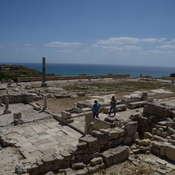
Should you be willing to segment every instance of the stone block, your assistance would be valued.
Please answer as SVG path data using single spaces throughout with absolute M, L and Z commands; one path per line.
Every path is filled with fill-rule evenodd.
M 174 134 L 169 137 L 173 140 L 175 140 L 175 134 Z
M 124 142 L 125 145 L 130 145 L 132 142 L 132 137 L 125 137 Z
M 71 117 L 71 113 L 64 111 L 61 112 L 61 117 L 65 118 L 66 119 L 70 119 Z
M 164 157 L 166 154 L 166 145 L 162 144 L 160 148 L 160 156 Z
M 157 140 L 162 142 L 166 142 L 167 140 L 159 136 L 155 135 L 153 136 L 154 140 Z
M 81 143 L 82 142 L 86 142 L 88 146 L 88 148 L 94 147 L 98 147 L 98 139 L 92 136 L 87 134 L 88 135 L 86 135 L 83 137 L 79 138 L 79 142 Z
M 173 145 L 167 145 L 166 150 L 166 157 L 171 160 L 174 161 L 175 161 L 175 146 Z
M 161 136 L 164 138 L 166 138 L 168 135 L 168 133 L 166 132 L 162 132 Z
M 117 119 L 117 117 L 115 116 L 113 117 L 107 116 L 105 119 L 106 122 L 112 123 L 116 121 Z
M 173 128 L 169 127 L 168 127 L 166 131 L 169 135 L 171 135 L 175 134 L 175 130 Z
M 144 132 L 144 138 L 147 139 L 152 139 L 152 134 L 148 132 Z
M 94 166 L 91 166 L 87 167 L 88 171 L 89 174 L 93 174 L 99 171 L 99 169 L 105 168 L 105 164 L 103 163 L 99 164 L 98 164 Z
M 120 132 L 116 130 L 114 130 L 110 131 L 110 133 L 111 139 L 115 139 L 119 138 Z
M 137 131 L 133 136 L 133 140 L 140 138 L 139 137 L 139 133 Z
M 108 122 L 100 120 L 101 119 L 95 118 L 94 121 L 94 129 L 97 130 L 111 128 L 112 126 L 112 124 Z
M 141 145 L 144 146 L 149 146 L 150 144 L 150 140 L 148 139 L 145 139 L 141 140 Z
M 102 153 L 102 157 L 107 166 L 111 166 L 113 164 L 119 163 L 125 160 L 129 157 L 129 152 L 127 148 L 123 146 L 118 146 L 118 147 L 110 149 Z
M 174 146 L 175 144 L 175 140 L 169 139 L 168 142 L 173 144 Z
M 145 152 L 151 150 L 151 147 L 149 146 L 140 146 L 139 148 L 141 152 Z
M 74 163 L 72 164 L 72 168 L 77 170 L 80 169 L 84 169 L 85 165 L 83 162 L 77 162 L 79 163 Z
M 13 117 L 15 121 L 15 119 L 16 119 L 20 120 L 22 117 L 21 113 L 14 113 Z
M 157 128 L 152 128 L 152 134 L 155 135 L 157 130 Z
M 77 146 L 78 149 L 81 150 L 86 150 L 87 148 L 87 143 L 85 142 L 80 142 Z
M 158 155 L 160 154 L 160 149 L 156 148 L 157 147 L 152 147 L 151 150 L 152 152 Z
M 90 161 L 90 163 L 93 167 L 94 166 L 98 164 L 101 164 L 103 161 L 102 157 L 96 157 L 94 158 Z
M 126 147 L 122 146 L 119 146 L 115 148 L 114 149 L 112 152 L 112 153 L 114 156 L 113 162 L 114 164 L 122 162 L 128 159 L 129 155 L 129 151 Z
M 125 129 L 128 136 L 130 136 L 136 133 L 137 131 L 138 125 L 137 121 L 131 121 L 127 123 L 124 128 Z

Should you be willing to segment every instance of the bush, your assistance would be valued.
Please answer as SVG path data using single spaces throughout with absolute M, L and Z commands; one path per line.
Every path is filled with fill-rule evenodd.
M 175 73 L 171 73 L 170 76 L 171 77 L 175 77 Z

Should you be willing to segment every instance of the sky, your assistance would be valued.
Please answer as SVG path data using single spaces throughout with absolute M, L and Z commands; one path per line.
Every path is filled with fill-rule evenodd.
M 42 57 L 46 57 L 46 63 L 65 63 L 96 64 L 129 65 L 164 66 L 175 67 L 175 0 L 0 0 L 0 63 L 38 63 L 42 62 Z

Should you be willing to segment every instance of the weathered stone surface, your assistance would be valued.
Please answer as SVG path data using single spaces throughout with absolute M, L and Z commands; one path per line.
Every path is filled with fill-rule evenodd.
M 80 163 L 74 163 L 72 164 L 72 168 L 77 170 L 80 169 L 84 169 L 85 165 L 83 162 L 78 162 Z
M 132 137 L 126 137 L 124 140 L 124 144 L 126 145 L 130 145 L 132 142 Z
M 120 133 L 120 132 L 121 131 L 114 130 L 110 131 L 111 140 L 112 139 L 117 139 L 119 137 Z
M 141 142 L 142 145 L 145 146 L 149 146 L 150 144 L 150 140 L 148 139 L 143 139 Z
M 83 150 L 87 149 L 87 143 L 85 142 L 80 142 L 77 146 L 77 147 L 79 150 Z
M 147 139 L 152 139 L 152 134 L 148 132 L 144 132 L 144 138 Z
M 98 164 L 94 166 L 91 166 L 87 167 L 88 171 L 89 174 L 93 174 L 99 171 L 99 169 L 104 168 L 105 168 L 105 164 L 103 163 L 99 164 Z
M 137 121 L 131 121 L 127 123 L 124 128 L 125 129 L 128 136 L 130 136 L 137 132 L 137 129 L 138 125 Z
M 104 129 L 111 128 L 112 124 L 108 122 L 101 120 L 97 118 L 95 118 L 94 121 L 94 129 L 97 130 Z
M 86 142 L 89 148 L 93 147 L 97 147 L 98 145 L 98 140 L 94 137 L 90 135 L 86 134 L 88 135 L 83 136 L 85 137 L 79 138 L 79 142 Z
M 166 157 L 171 160 L 174 161 L 175 161 L 175 146 L 173 145 L 167 145 L 166 150 Z
M 71 117 L 71 113 L 64 111 L 62 111 L 61 114 L 62 117 L 66 119 L 70 119 Z
M 102 157 L 95 157 L 97 158 L 93 158 L 90 162 L 91 165 L 94 166 L 98 164 L 101 164 L 103 161 Z
M 112 165 L 113 164 L 121 162 L 125 160 L 129 157 L 129 152 L 127 148 L 122 146 L 118 146 L 118 147 L 111 149 L 108 150 L 102 153 L 102 156 L 104 161 L 107 165 L 108 166 Z
M 27 173 L 27 172 L 23 164 L 17 164 L 15 167 L 15 173 L 18 173 L 16 174 L 21 175 Z
M 151 150 L 151 147 L 149 146 L 141 146 L 139 147 L 140 151 L 145 152 Z

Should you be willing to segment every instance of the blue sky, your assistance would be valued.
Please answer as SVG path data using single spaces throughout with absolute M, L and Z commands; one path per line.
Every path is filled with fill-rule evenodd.
M 134 65 L 170 66 L 175 67 L 175 0 L 0 0 L 0 20 L 1 24 L 0 31 L 0 62 L 26 62 L 37 63 L 42 62 L 42 57 L 46 57 L 46 62 L 51 63 L 76 63 L 99 64 Z

